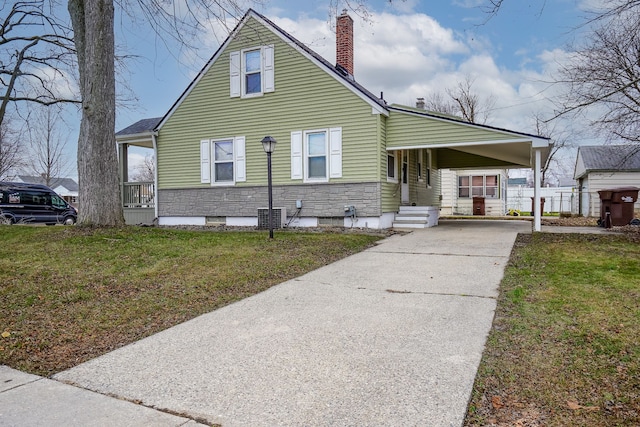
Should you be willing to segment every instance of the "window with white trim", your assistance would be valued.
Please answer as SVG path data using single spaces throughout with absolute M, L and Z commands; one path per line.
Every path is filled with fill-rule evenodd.
M 422 183 L 424 179 L 423 175 L 425 171 L 424 170 L 424 149 L 419 149 L 418 151 L 416 167 L 417 175 L 417 181 Z
M 389 151 L 387 154 L 387 181 L 397 183 L 398 179 L 396 153 L 393 151 Z
M 200 154 L 201 160 L 201 183 L 209 183 L 212 185 L 233 185 L 237 182 L 241 182 L 246 181 L 245 136 L 231 138 L 219 139 L 201 140 Z
M 225 140 L 221 141 L 212 141 L 213 165 L 213 181 L 217 183 L 234 183 L 233 165 L 234 155 L 233 144 L 233 140 Z
M 274 56 L 274 45 L 265 46 L 252 48 L 239 51 L 230 52 L 230 96 L 246 98 L 251 97 L 260 96 L 266 93 L 275 91 Z
M 498 187 L 499 189 L 498 181 L 498 175 L 473 175 L 469 176 L 458 176 L 458 197 L 461 198 L 481 197 L 490 198 L 498 198 L 499 196 Z
M 342 177 L 342 128 L 332 128 L 328 129 L 324 129 L 300 131 L 291 132 L 291 179 L 302 179 L 306 182 L 328 182 L 330 178 L 338 178 Z

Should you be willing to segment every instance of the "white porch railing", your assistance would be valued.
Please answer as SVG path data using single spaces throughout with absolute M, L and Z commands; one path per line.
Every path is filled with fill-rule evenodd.
M 127 182 L 123 184 L 123 206 L 126 208 L 155 208 L 155 191 L 153 182 Z

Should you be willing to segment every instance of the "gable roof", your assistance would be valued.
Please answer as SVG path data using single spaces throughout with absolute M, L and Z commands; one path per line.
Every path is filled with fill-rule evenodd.
M 355 93 L 381 113 L 386 115 L 388 112 L 384 99 L 376 96 L 354 80 L 356 79 L 346 71 L 343 67 L 336 65 L 335 66 L 264 16 L 250 8 L 241 19 L 234 29 L 185 90 L 157 125 L 154 130 L 159 130 L 178 107 L 213 65 L 230 43 L 247 23 L 252 17 L 290 46 L 295 49 L 308 59 Z
M 77 192 L 79 189 L 79 187 L 75 180 L 68 178 L 51 178 L 51 181 L 49 185 L 50 188 L 55 188 L 61 186 L 72 192 Z M 33 176 L 19 175 L 18 177 L 22 182 L 27 183 L 47 185 L 44 178 L 39 176 Z
M 579 147 L 576 163 L 576 178 L 583 176 L 591 171 L 640 171 L 640 146 L 634 145 L 603 145 L 599 146 L 585 146 Z

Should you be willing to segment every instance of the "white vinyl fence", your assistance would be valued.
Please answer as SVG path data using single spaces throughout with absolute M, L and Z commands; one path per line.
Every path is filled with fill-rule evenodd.
M 541 190 L 541 197 L 545 199 L 543 212 L 578 213 L 578 191 L 571 187 L 543 187 Z M 534 189 L 529 187 L 519 186 L 508 187 L 506 204 L 508 212 L 510 209 L 527 212 L 530 212 L 532 208 L 532 199 L 534 196 Z

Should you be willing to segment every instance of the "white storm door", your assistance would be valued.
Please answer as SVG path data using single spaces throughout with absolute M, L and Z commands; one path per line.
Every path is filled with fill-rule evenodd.
M 409 173 L 408 166 L 408 150 L 403 150 L 402 153 L 401 182 L 401 200 L 402 204 L 409 204 L 409 181 L 408 177 Z

